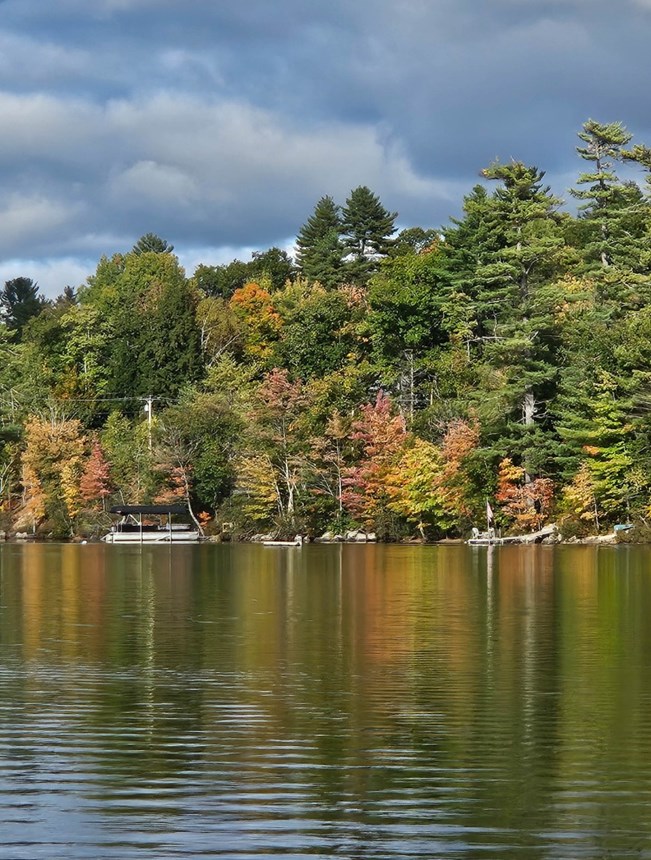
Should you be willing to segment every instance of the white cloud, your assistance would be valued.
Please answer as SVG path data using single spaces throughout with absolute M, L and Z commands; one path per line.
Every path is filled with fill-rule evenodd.
M 6 87 L 10 79 L 24 88 L 26 83 L 34 85 L 51 85 L 52 81 L 69 78 L 89 73 L 92 68 L 92 56 L 88 51 L 67 45 L 58 44 L 54 41 L 45 41 L 0 30 L 0 78 Z
M 38 283 L 41 294 L 48 298 L 54 298 L 62 293 L 66 286 L 78 287 L 85 282 L 87 277 L 96 269 L 96 262 L 85 261 L 74 258 L 63 258 L 61 259 L 13 259 L 0 262 L 0 283 L 19 277 L 28 277 Z
M 430 179 L 417 175 L 397 143 L 385 144 L 382 132 L 372 125 L 359 123 L 306 123 L 300 127 L 272 112 L 234 101 L 208 102 L 163 92 L 146 103 L 123 101 L 112 104 L 107 119 L 108 135 L 128 137 L 135 153 L 148 154 L 149 159 L 127 168 L 124 175 L 128 181 L 135 175 L 144 179 L 148 194 L 160 175 L 162 188 L 172 186 L 177 193 L 190 195 L 194 199 L 200 191 L 205 204 L 231 202 L 248 198 L 254 189 L 257 196 L 264 187 L 283 185 L 290 189 L 331 189 L 333 193 L 345 193 L 355 186 L 364 183 L 390 192 L 399 190 L 402 196 L 449 198 L 454 189 L 444 181 Z

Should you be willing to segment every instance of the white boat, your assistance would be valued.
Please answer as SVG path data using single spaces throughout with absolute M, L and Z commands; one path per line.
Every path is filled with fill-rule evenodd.
M 506 538 L 492 537 L 493 538 L 485 537 L 480 537 L 476 538 L 471 538 L 466 541 L 466 545 L 479 546 L 503 545 L 506 541 Z
M 293 541 L 271 540 L 267 540 L 262 542 L 264 547 L 299 547 L 303 546 L 304 540 L 302 535 L 297 535 Z
M 108 543 L 135 544 L 193 543 L 200 541 L 203 536 L 198 528 L 190 523 L 172 522 L 175 515 L 188 515 L 187 506 L 177 505 L 119 505 L 111 508 L 110 513 L 120 515 L 121 518 L 101 540 Z

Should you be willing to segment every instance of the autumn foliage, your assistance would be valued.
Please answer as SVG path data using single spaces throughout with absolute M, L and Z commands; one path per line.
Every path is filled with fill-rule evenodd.
M 504 458 L 499 465 L 497 491 L 495 497 L 504 515 L 520 529 L 536 530 L 542 526 L 549 514 L 553 497 L 553 482 L 547 478 L 527 479 L 524 467 L 514 465 L 510 458 Z
M 361 454 L 358 464 L 347 469 L 344 475 L 342 499 L 344 506 L 352 516 L 369 528 L 376 529 L 384 525 L 390 506 L 391 494 L 389 488 L 390 475 L 400 456 L 407 437 L 405 421 L 402 415 L 392 415 L 391 400 L 380 390 L 374 403 L 363 406 L 360 417 L 353 422 L 351 436 L 360 446 Z
M 103 505 L 106 499 L 112 493 L 112 485 L 110 475 L 110 468 L 99 440 L 94 439 L 90 456 L 86 462 L 79 483 L 79 493 L 82 500 L 92 505 Z

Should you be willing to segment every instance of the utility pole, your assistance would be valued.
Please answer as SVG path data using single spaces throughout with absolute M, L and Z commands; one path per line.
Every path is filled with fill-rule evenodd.
M 152 428 L 153 406 L 153 399 L 154 399 L 152 395 L 148 395 L 145 404 L 144 409 L 147 413 L 148 417 L 148 447 L 150 453 L 152 450 Z
M 415 380 L 414 375 L 414 352 L 412 349 L 408 349 L 403 352 L 409 364 L 409 386 L 408 409 L 409 412 L 410 424 L 413 424 L 414 412 L 414 384 Z

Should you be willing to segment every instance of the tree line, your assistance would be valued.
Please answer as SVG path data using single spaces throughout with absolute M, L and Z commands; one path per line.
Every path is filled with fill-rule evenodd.
M 188 278 L 167 241 L 148 233 L 129 251 L 102 258 L 86 283 L 46 302 L 30 277 L 8 280 L 1 293 L 0 501 L 4 528 L 58 535 L 91 534 L 105 525 L 108 502 L 186 501 L 207 530 L 220 531 L 224 522 L 238 536 L 369 529 L 384 538 L 459 536 L 484 523 L 487 500 L 502 530 L 527 531 L 554 519 L 567 535 L 597 532 L 623 521 L 645 525 L 651 510 L 651 148 L 634 143 L 623 124 L 589 121 L 580 130 L 577 154 L 583 167 L 570 193 L 576 205 L 568 209 L 545 182 L 543 170 L 516 160 L 492 163 L 463 201 L 462 214 L 441 227 L 396 229 L 397 218 L 368 187 L 360 186 L 341 205 L 324 195 L 297 234 L 295 259 L 277 247 L 222 266 L 199 265 Z

